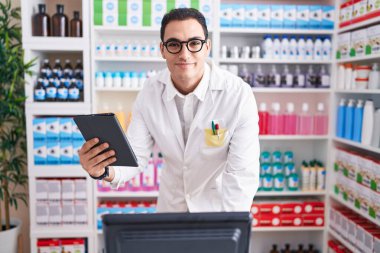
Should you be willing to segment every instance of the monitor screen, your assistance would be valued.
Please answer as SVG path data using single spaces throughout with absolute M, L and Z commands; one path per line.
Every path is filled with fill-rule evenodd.
M 251 217 L 249 212 L 219 212 L 217 213 L 167 213 L 145 214 L 111 214 L 103 216 L 103 230 L 105 238 L 105 243 L 106 253 L 141 253 L 145 252 L 166 253 L 248 253 L 249 247 L 251 228 Z

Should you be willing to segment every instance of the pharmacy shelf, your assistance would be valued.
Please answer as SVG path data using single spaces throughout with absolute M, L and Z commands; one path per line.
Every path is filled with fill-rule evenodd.
M 96 56 L 95 59 L 95 61 L 114 61 L 133 62 L 145 62 L 147 63 L 152 62 L 156 62 L 163 63 L 166 61 L 162 58 L 158 57 L 133 57 L 115 56 Z
M 341 59 L 335 61 L 338 63 L 345 63 L 362 62 L 371 62 L 375 61 L 380 60 L 380 54 L 376 54 L 374 55 L 364 56 L 358 57 L 354 57 L 345 59 Z
M 271 191 L 267 192 L 263 191 L 258 191 L 255 196 L 256 197 L 278 197 L 297 196 L 301 196 L 299 197 L 306 196 L 324 196 L 326 195 L 326 191 L 312 191 L 308 192 L 298 191 L 293 191 L 295 192 L 289 191 L 279 192 Z
M 72 237 L 89 237 L 93 235 L 93 229 L 89 229 L 89 225 L 82 226 L 78 225 L 79 226 L 72 225 L 70 226 L 32 226 L 30 231 L 31 235 L 31 236 L 41 238 L 52 238 L 65 237 L 63 238 Z
M 91 104 L 90 104 L 83 102 L 29 102 L 31 103 L 26 103 L 26 109 L 27 113 L 33 113 L 33 115 L 43 115 L 47 114 L 56 115 L 71 115 L 86 114 L 91 112 Z
M 111 191 L 105 192 L 98 191 L 97 190 L 96 195 L 98 198 L 157 198 L 159 194 L 158 191 L 138 191 L 134 192 L 128 191 Z
M 339 143 L 345 144 L 348 145 L 361 149 L 368 151 L 370 151 L 377 154 L 380 154 L 380 148 L 373 147 L 368 145 L 364 145 L 360 143 L 348 140 L 342 138 L 334 137 L 333 140 Z
M 29 38 L 25 38 L 23 41 L 23 47 L 26 49 L 42 51 L 80 51 L 85 50 L 89 42 L 87 39 L 83 38 L 58 37 L 57 37 L 33 37 Z
M 241 64 L 331 64 L 331 61 L 321 60 L 320 61 L 314 60 L 284 60 L 278 59 L 280 60 L 268 59 L 233 59 L 227 58 L 229 59 L 220 59 L 219 63 L 224 64 L 230 64 L 234 63 Z
M 338 33 L 342 33 L 353 30 L 366 27 L 372 25 L 376 24 L 380 22 L 380 15 L 377 15 L 377 17 L 372 18 L 365 20 L 361 22 L 353 23 L 355 24 L 348 25 L 337 30 Z
M 125 88 L 119 87 L 121 88 L 109 87 L 98 87 L 94 89 L 96 90 L 94 91 L 101 92 L 138 92 L 142 90 L 141 88 Z
M 334 31 L 332 30 L 328 30 L 320 29 L 322 30 L 302 29 L 282 29 L 260 28 L 220 28 L 220 33 L 225 34 L 291 34 L 298 35 L 296 34 L 307 35 L 332 35 Z
M 329 227 L 328 232 L 331 235 L 346 247 L 353 252 L 359 252 L 359 250 L 353 245 L 332 229 L 330 228 Z
M 338 197 L 332 192 L 329 193 L 331 194 L 329 194 L 331 198 L 343 205 L 355 212 L 361 216 L 365 218 L 378 226 L 380 226 L 380 221 L 377 220 L 373 218 L 367 214 L 365 214 L 359 211 L 356 207 L 351 205 L 348 203 L 344 201 Z
M 280 140 L 301 140 L 299 141 L 308 140 L 327 140 L 329 139 L 328 135 L 260 135 L 259 138 L 259 140 L 271 140 L 275 141 Z
M 38 177 L 88 177 L 88 173 L 85 172 L 81 165 L 33 165 L 29 165 L 29 176 Z
M 118 33 L 123 32 L 130 33 L 130 32 L 146 34 L 149 33 L 159 33 L 160 31 L 160 27 L 136 27 L 118 26 L 94 26 L 94 31 L 97 32 L 101 33 L 102 32 L 116 32 Z
M 324 231 L 324 226 L 321 226 L 317 227 L 256 227 L 252 228 L 252 232 L 288 232 L 292 231 L 296 232 L 305 231 Z
M 255 93 L 330 93 L 331 89 L 327 88 L 322 88 L 318 89 L 312 88 L 273 88 L 267 87 L 269 88 L 252 88 L 252 91 Z
M 380 89 L 367 89 L 363 90 L 334 90 L 335 93 L 346 94 L 380 94 Z

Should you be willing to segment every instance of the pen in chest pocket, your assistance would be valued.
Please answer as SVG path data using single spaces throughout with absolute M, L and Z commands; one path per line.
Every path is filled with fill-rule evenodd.
M 219 124 L 217 124 L 219 123 L 215 124 L 215 132 L 218 137 L 218 141 L 220 137 L 219 132 Z

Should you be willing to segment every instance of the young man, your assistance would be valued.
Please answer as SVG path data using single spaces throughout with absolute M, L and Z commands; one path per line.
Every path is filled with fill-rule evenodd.
M 148 79 L 135 101 L 132 120 L 128 130 L 127 136 L 138 159 L 139 167 L 107 167 L 115 161 L 114 150 L 101 155 L 97 155 L 109 146 L 105 143 L 95 148 L 98 139 L 87 141 L 79 152 L 82 167 L 94 178 L 102 178 L 117 187 L 142 172 L 148 162 L 152 147 L 156 143 L 164 155 L 166 165 L 161 176 L 157 212 L 250 211 L 251 204 L 259 184 L 259 166 L 258 115 L 255 99 L 250 87 L 239 78 L 219 68 L 211 62 L 207 62 L 211 47 L 204 16 L 197 9 L 174 9 L 163 17 L 161 31 L 161 53 L 167 64 L 167 68 L 154 77 Z

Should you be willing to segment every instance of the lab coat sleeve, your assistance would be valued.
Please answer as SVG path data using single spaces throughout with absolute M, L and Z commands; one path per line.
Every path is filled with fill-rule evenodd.
M 258 119 L 258 113 L 255 98 L 248 86 L 244 86 L 243 98 L 240 105 L 240 112 L 237 117 L 237 125 L 230 141 L 226 167 L 222 177 L 222 193 L 223 191 L 222 207 L 223 211 L 250 211 L 254 195 L 256 194 L 259 184 L 259 165 L 260 149 L 258 136 L 259 132 Z
M 148 129 L 145 121 L 143 115 L 142 108 L 143 92 L 140 93 L 135 102 L 134 107 L 132 114 L 132 119 L 127 132 L 127 137 L 136 156 L 138 163 L 139 167 L 114 166 L 115 173 L 115 177 L 111 183 L 111 188 L 116 189 L 125 184 L 129 180 L 141 173 L 148 163 L 153 146 L 154 141 Z

